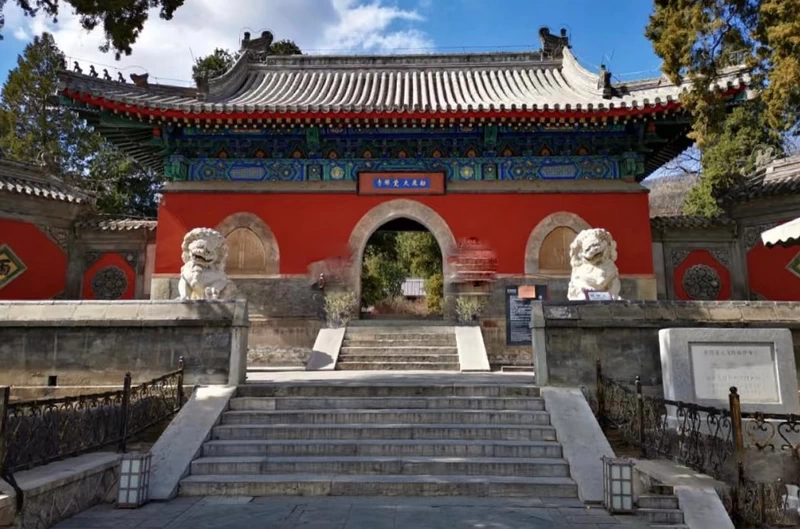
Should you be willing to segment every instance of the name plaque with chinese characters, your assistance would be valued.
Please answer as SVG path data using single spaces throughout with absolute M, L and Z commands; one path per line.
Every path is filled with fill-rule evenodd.
M 716 343 L 690 342 L 689 346 L 695 395 L 698 400 L 704 401 L 713 400 L 727 403 L 731 386 L 737 388 L 742 404 L 781 404 L 780 390 L 774 346 L 770 343 Z
M 442 195 L 445 191 L 445 174 L 432 172 L 360 172 L 358 183 L 358 192 L 362 195 Z

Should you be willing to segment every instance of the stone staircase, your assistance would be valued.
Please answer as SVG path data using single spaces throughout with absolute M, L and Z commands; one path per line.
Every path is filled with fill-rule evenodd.
M 180 494 L 186 496 L 228 495 L 249 496 L 295 495 L 322 496 L 477 496 L 577 498 L 577 489 L 537 387 L 524 384 L 447 383 L 401 384 L 391 377 L 383 383 L 343 381 L 241 386 L 198 457 L 191 465 L 190 475 L 181 481 Z
M 362 322 L 348 326 L 336 365 L 336 370 L 414 370 L 423 371 L 436 370 L 459 371 L 460 367 L 454 328 L 440 323 L 416 324 L 404 322 L 391 323 L 383 322 Z
M 679 499 L 674 495 L 671 487 L 658 487 L 659 490 L 651 490 L 651 494 L 639 496 L 637 503 L 636 516 L 648 522 L 652 528 L 661 528 L 678 529 L 689 528 L 684 523 L 684 516 L 679 507 Z

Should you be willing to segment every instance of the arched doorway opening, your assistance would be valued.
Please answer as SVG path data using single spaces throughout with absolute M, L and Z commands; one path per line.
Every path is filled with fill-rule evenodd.
M 418 221 L 405 217 L 399 217 L 387 221 L 376 229 L 367 240 L 361 259 L 360 292 L 361 318 L 404 318 L 438 319 L 442 317 L 444 300 L 444 256 L 441 248 L 432 232 Z

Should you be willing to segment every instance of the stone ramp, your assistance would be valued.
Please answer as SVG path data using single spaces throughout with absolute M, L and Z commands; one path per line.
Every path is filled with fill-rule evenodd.
M 358 370 L 362 371 L 385 370 L 430 370 L 459 371 L 460 367 L 455 332 L 453 327 L 439 322 L 423 321 L 416 323 L 408 321 L 367 320 L 347 327 L 336 366 L 336 370 Z
M 316 381 L 307 374 L 303 381 L 241 385 L 199 455 L 191 464 L 190 475 L 180 482 L 181 496 L 242 496 L 302 495 L 317 496 L 492 496 L 577 498 L 577 490 L 538 388 L 526 382 L 524 377 L 416 373 L 401 379 L 390 373 L 361 374 L 350 379 L 335 376 Z

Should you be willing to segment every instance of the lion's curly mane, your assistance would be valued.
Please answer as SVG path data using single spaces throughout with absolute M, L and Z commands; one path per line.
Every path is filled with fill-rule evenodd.
M 214 253 L 214 258 L 213 267 L 224 272 L 224 270 L 228 255 L 228 250 L 225 238 L 218 231 L 208 228 L 195 228 L 186 234 L 183 240 L 182 247 L 182 259 L 184 263 L 188 263 L 192 258 L 190 246 L 194 242 L 200 240 L 205 240 L 207 244 L 207 248 Z

